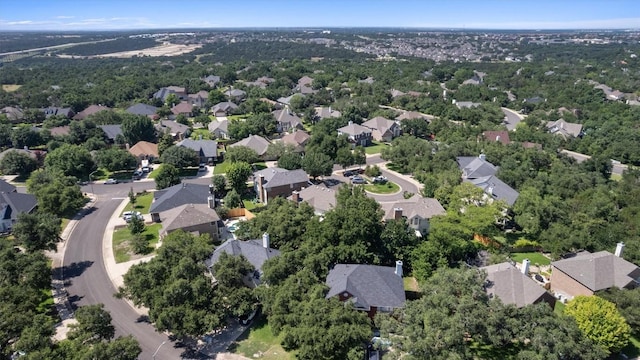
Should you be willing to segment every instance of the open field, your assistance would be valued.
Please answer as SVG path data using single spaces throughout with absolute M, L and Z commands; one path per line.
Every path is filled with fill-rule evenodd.
M 23 85 L 13 84 L 3 84 L 1 89 L 7 92 L 12 92 L 17 90 Z
M 97 55 L 96 58 L 105 58 L 109 57 L 118 58 L 130 58 L 136 56 L 140 57 L 145 56 L 155 57 L 164 56 L 176 56 L 191 52 L 201 47 L 203 45 L 187 45 L 166 43 L 161 45 L 150 48 L 138 50 L 119 52 L 114 53 Z

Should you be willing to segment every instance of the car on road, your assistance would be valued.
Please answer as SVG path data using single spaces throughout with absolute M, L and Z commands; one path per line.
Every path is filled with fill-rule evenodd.
M 105 184 L 117 184 L 120 182 L 116 179 L 110 178 L 105 181 Z
M 367 182 L 360 176 L 354 176 L 351 180 L 352 184 L 364 184 Z
M 372 180 L 374 184 L 384 184 L 388 182 L 388 179 L 386 177 L 382 176 L 378 176 L 374 177 L 373 180 Z

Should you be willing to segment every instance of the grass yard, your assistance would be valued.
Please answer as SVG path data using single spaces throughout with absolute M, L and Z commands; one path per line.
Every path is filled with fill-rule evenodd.
M 381 150 L 389 146 L 384 143 L 376 142 L 372 142 L 372 145 L 365 147 L 365 153 L 368 154 L 377 154 L 381 153 Z
M 116 263 L 126 262 L 142 256 L 138 254 L 134 254 L 129 245 L 129 240 L 132 236 L 128 228 L 126 227 L 114 231 L 112 241 L 112 246 L 115 257 Z M 153 252 L 159 239 L 159 231 L 161 228 L 161 224 L 154 224 L 152 225 L 146 225 L 143 233 L 141 234 L 145 237 L 149 244 L 148 249 L 148 253 Z
M 104 168 L 100 168 L 91 175 L 91 181 L 102 180 L 106 180 L 110 178 L 121 180 L 129 180 L 132 178 L 134 170 L 127 170 L 111 172 Z
M 136 196 L 136 202 L 134 208 L 131 203 L 127 204 L 123 211 L 137 211 L 143 214 L 149 213 L 149 209 L 153 199 L 153 193 L 141 193 Z
M 554 313 L 558 315 L 563 315 L 564 313 L 564 309 L 566 305 L 560 301 L 556 301 L 555 304 L 554 309 Z
M 193 177 L 197 175 L 198 173 L 198 168 L 196 167 L 194 168 L 189 168 L 179 169 L 178 177 Z M 159 166 L 149 173 L 147 177 L 151 179 L 155 179 L 155 178 L 159 172 L 161 166 Z
M 14 84 L 3 84 L 2 86 L 2 90 L 9 92 L 17 91 L 22 85 Z
M 214 170 L 213 173 L 216 174 L 225 174 L 226 172 L 229 168 L 231 164 L 231 162 L 225 160 L 224 162 L 217 164 L 214 166 Z
M 189 138 L 196 140 L 200 139 L 201 136 L 203 140 L 209 140 L 213 139 L 214 136 L 208 130 L 208 128 L 203 128 L 201 129 L 194 129 L 191 134 Z
M 514 261 L 521 263 L 525 259 L 529 259 L 532 266 L 533 265 L 538 264 L 542 266 L 546 265 L 550 265 L 551 260 L 540 253 L 536 252 L 532 252 L 528 253 L 511 253 L 510 256 Z
M 67 227 L 71 220 L 72 219 L 64 217 L 62 218 L 61 219 L 61 231 L 65 231 L 63 230 Z
M 242 334 L 231 346 L 229 350 L 233 353 L 240 354 L 250 358 L 254 358 L 268 360 L 290 359 L 291 360 L 295 359 L 294 355 L 285 351 L 280 344 L 280 340 L 273 334 L 265 317 L 262 316 L 255 321 L 253 326 Z
M 389 181 L 385 184 L 369 184 L 365 185 L 365 190 L 372 193 L 379 194 L 391 194 L 400 191 L 400 187 L 396 184 L 392 182 Z

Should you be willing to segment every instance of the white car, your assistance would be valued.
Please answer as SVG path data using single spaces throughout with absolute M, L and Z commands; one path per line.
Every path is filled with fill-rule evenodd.
M 105 184 L 117 184 L 120 182 L 116 179 L 110 178 L 105 181 Z
M 122 215 L 123 219 L 127 222 L 131 221 L 132 217 L 135 216 L 140 219 L 143 220 L 143 217 L 141 213 L 136 211 L 125 211 Z

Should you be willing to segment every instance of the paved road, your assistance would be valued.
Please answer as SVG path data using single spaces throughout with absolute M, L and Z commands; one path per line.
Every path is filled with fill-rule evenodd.
M 166 341 L 156 356 L 156 359 L 180 359 L 185 348 L 174 348 L 173 343 L 169 341 L 166 335 L 156 332 L 151 324 L 138 321 L 139 316 L 128 303 L 113 296 L 116 291 L 106 272 L 102 252 L 102 238 L 107 224 L 111 216 L 133 185 L 135 191 L 149 190 L 155 187 L 155 182 L 135 182 L 113 185 L 93 185 L 94 191 L 99 196 L 94 206 L 78 223 L 68 239 L 63 261 L 63 270 L 70 301 L 73 307 L 99 303 L 103 303 L 105 307 L 111 314 L 116 331 L 116 336 L 127 335 L 133 335 L 138 341 L 143 351 L 139 359 L 151 359 L 153 354 L 164 341 Z M 85 185 L 82 190 L 89 191 L 91 185 Z M 198 182 L 209 180 L 197 179 Z
M 576 160 L 577 163 L 581 163 L 591 158 L 591 156 L 584 154 L 571 151 L 567 150 L 561 150 L 561 152 Z M 622 175 L 623 172 L 628 169 L 628 165 L 617 162 L 612 159 L 612 174 Z
M 500 108 L 505 115 L 505 121 L 504 121 L 506 126 L 509 131 L 514 131 L 518 123 L 522 121 L 523 120 L 525 116 L 520 114 L 513 110 L 504 107 Z

